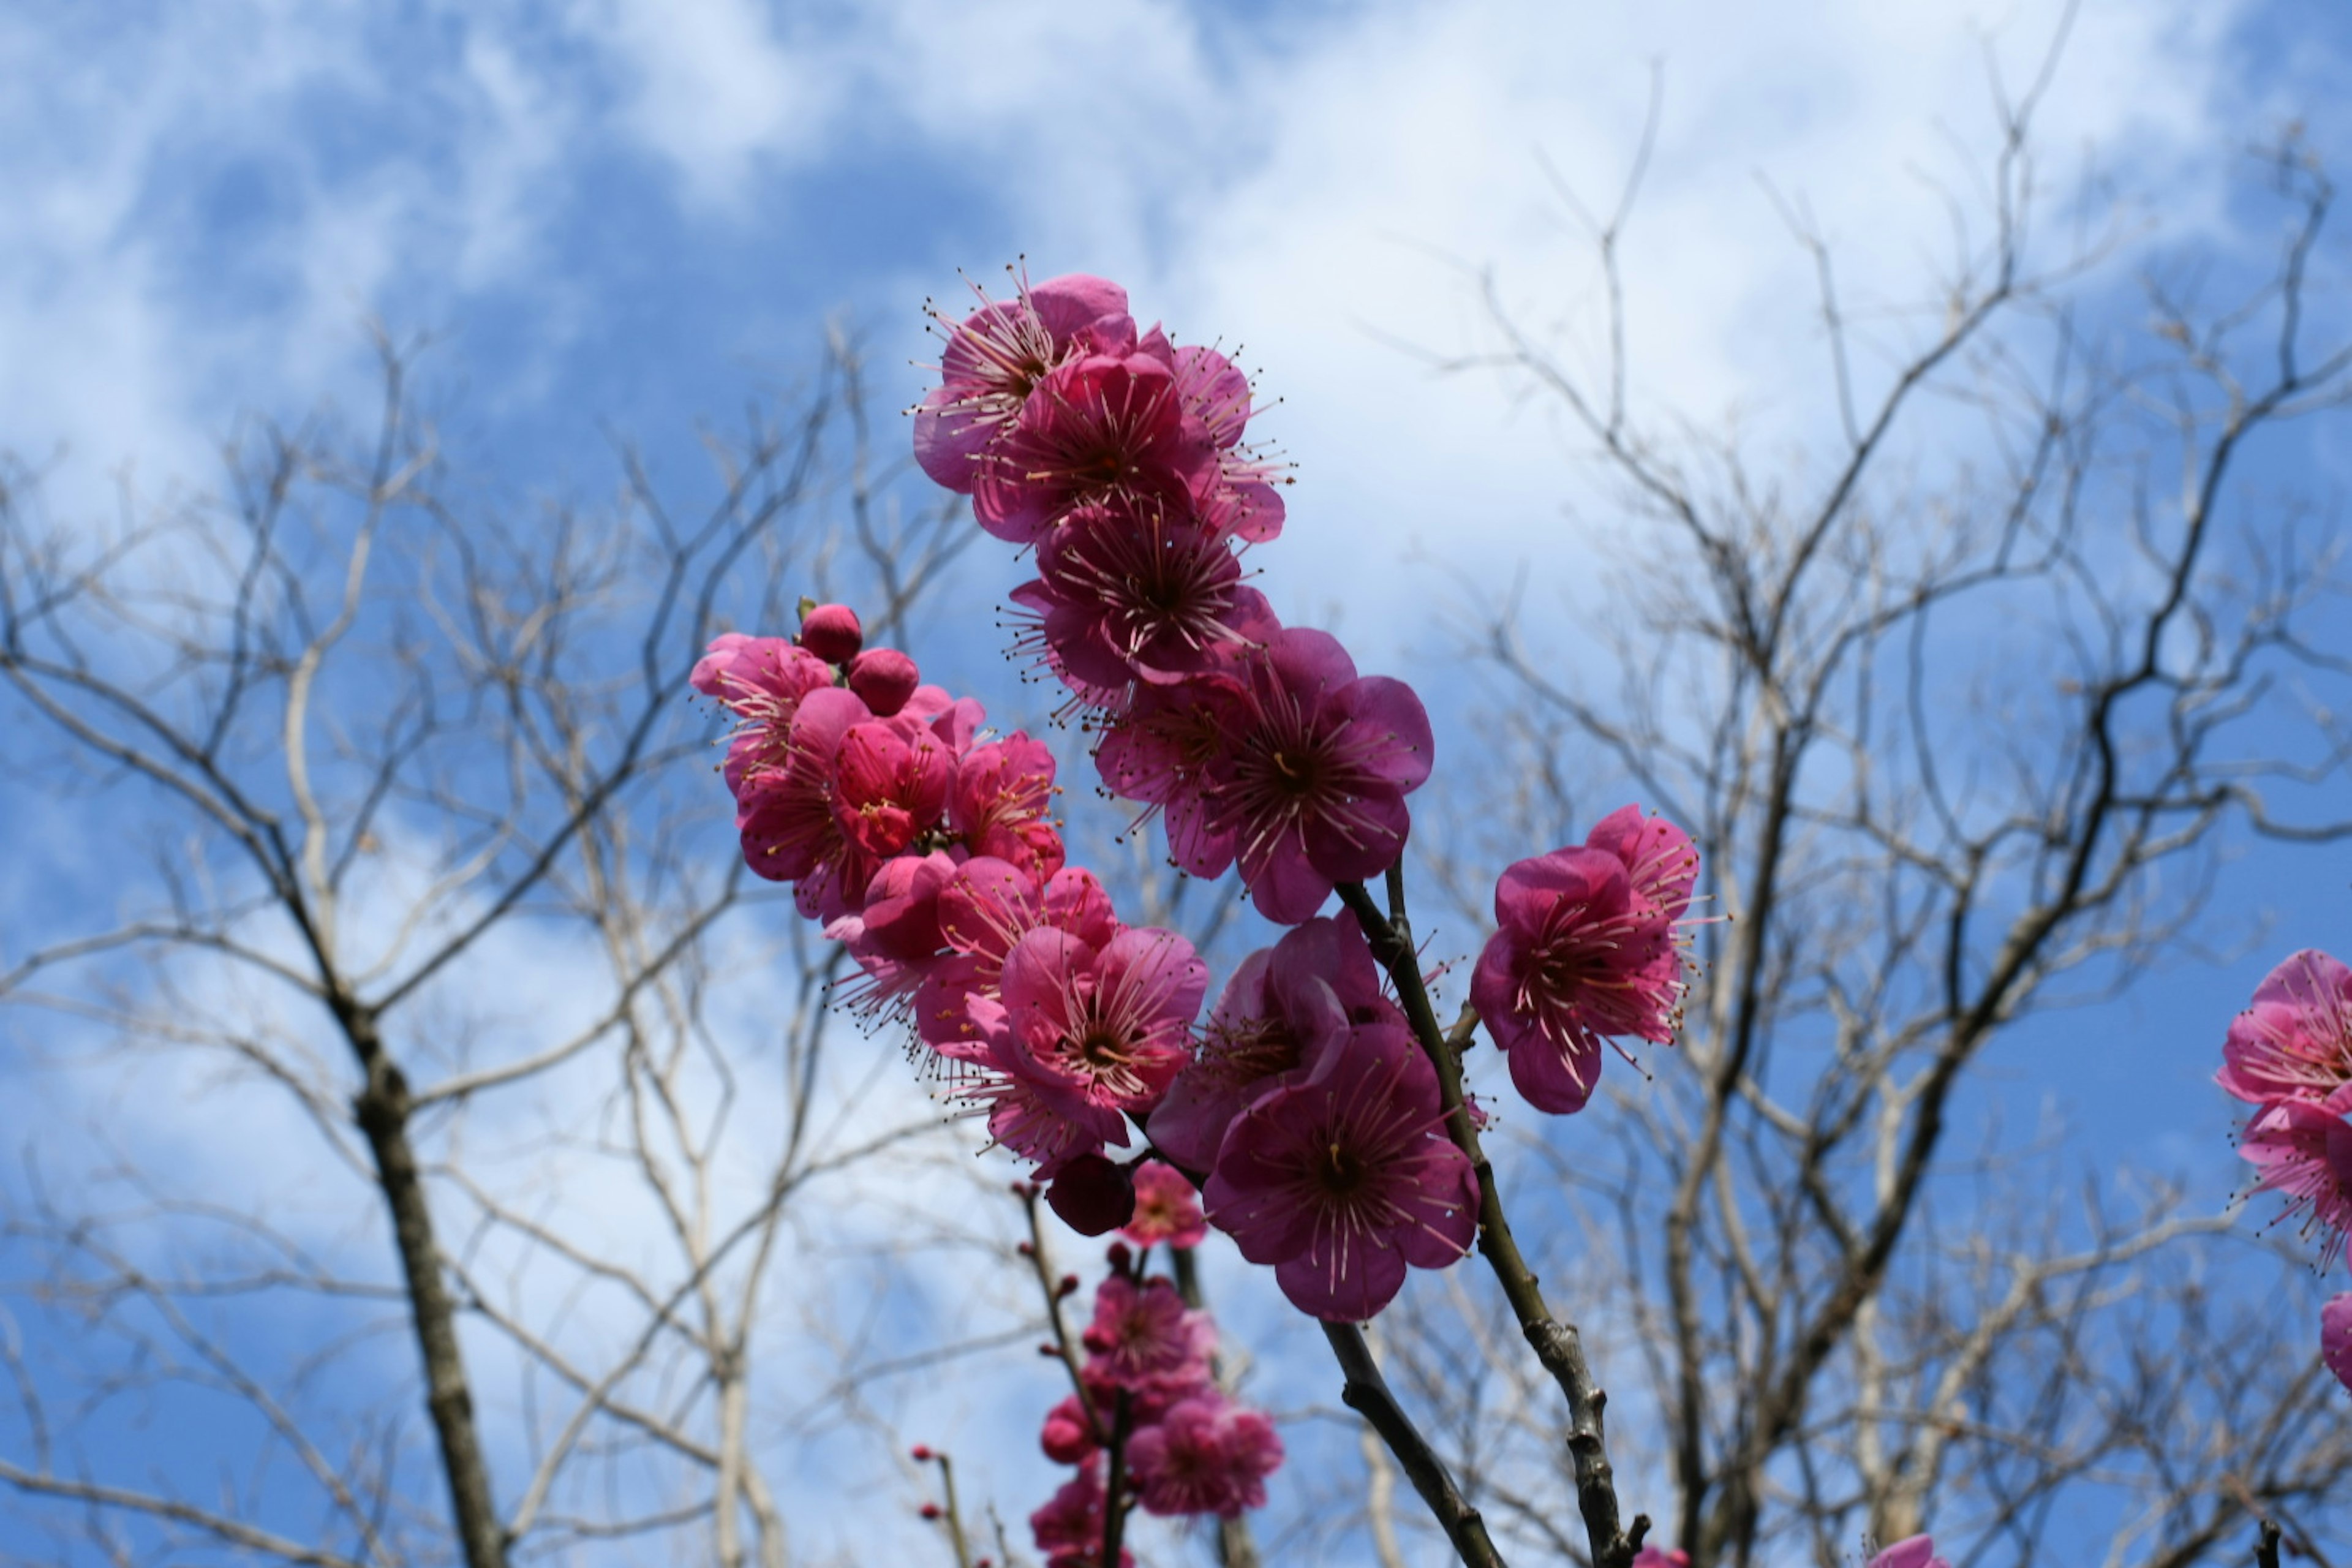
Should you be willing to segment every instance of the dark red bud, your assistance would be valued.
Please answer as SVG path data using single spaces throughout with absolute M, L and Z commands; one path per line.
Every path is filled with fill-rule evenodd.
M 1066 1297 L 1076 1293 L 1080 1284 L 1079 1278 L 1074 1274 L 1066 1274 L 1059 1282 L 1057 1294 L 1062 1297 Z
M 845 605 L 829 604 L 815 606 L 803 615 L 799 643 L 804 649 L 831 664 L 845 664 L 856 658 L 862 647 L 862 627 L 856 614 Z
M 1135 1197 L 1129 1171 L 1097 1154 L 1087 1154 L 1069 1161 L 1045 1193 L 1048 1204 L 1064 1222 L 1083 1236 L 1102 1236 L 1129 1222 L 1134 1212 Z
M 926 1445 L 917 1444 L 910 1450 L 910 1458 L 919 1462 L 929 1461 L 933 1457 L 933 1451 Z
M 898 713 L 911 697 L 919 683 L 919 668 L 909 657 L 896 649 L 873 648 L 859 654 L 849 663 L 847 686 L 878 717 L 887 718 Z
M 1115 1272 L 1124 1275 L 1129 1273 L 1132 1265 L 1132 1253 L 1123 1242 L 1115 1242 L 1107 1250 L 1107 1259 L 1110 1267 Z
M 942 1510 L 938 1504 L 930 1502 L 922 1503 L 919 1512 L 923 1519 L 935 1521 L 941 1517 Z
M 1016 1249 L 1019 1256 L 1025 1258 L 1033 1256 L 1034 1251 L 1034 1244 L 1025 1240 L 1018 1243 Z

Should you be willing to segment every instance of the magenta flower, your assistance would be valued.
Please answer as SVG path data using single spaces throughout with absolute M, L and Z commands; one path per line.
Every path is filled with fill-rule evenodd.
M 1432 764 L 1432 739 L 1425 710 L 1408 685 L 1383 677 L 1360 678 L 1339 641 L 1321 632 L 1288 628 L 1269 638 L 1263 653 L 1242 660 L 1239 679 L 1223 691 L 1204 694 L 1218 729 L 1199 784 L 1197 830 L 1185 818 L 1181 784 L 1173 784 L 1166 806 L 1172 847 L 1181 828 L 1192 836 L 1193 854 L 1176 858 L 1196 874 L 1217 875 L 1221 852 L 1237 860 L 1259 912 L 1283 924 L 1312 918 L 1338 883 L 1378 876 L 1397 861 L 1410 826 L 1403 796 L 1426 780 Z M 1110 765 L 1104 766 L 1106 782 L 1119 788 Z
M 1002 740 L 972 748 L 961 759 L 949 807 L 950 827 L 973 856 L 1001 859 L 1042 880 L 1063 868 L 1065 852 L 1062 839 L 1051 816 L 1055 763 L 1049 748 L 1020 731 Z
M 2352 1081 L 2352 969 L 2322 952 L 2307 949 L 2291 955 L 2272 971 L 2256 992 L 2250 1007 L 2232 1022 L 2224 1043 L 2225 1064 L 2217 1075 L 2219 1084 L 2239 1100 L 2259 1104 L 2284 1099 L 2325 1100 Z
M 2299 1215 L 2304 1236 L 2318 1235 L 2323 1259 L 2333 1259 L 2341 1250 L 2347 1232 L 2352 1232 L 2352 1126 L 2345 1117 L 2352 1109 L 2352 1086 L 2321 1101 L 2283 1099 L 2257 1113 L 2240 1142 L 2240 1154 L 2262 1173 L 2253 1191 L 2276 1191 L 2288 1200 L 2283 1217 Z
M 1029 544 L 1067 513 L 1088 503 L 1155 501 L 1182 513 L 1210 487 L 1217 470 L 1215 452 L 1200 423 L 1186 409 L 1171 369 L 1150 356 L 1096 353 L 1064 363 L 1039 381 L 1016 418 L 978 462 L 973 516 L 988 532 L 1013 543 Z
M 831 921 L 825 928 L 826 937 L 844 943 L 861 966 L 861 984 L 841 988 L 837 998 L 854 1009 L 873 1015 L 906 1005 L 943 955 L 944 942 L 939 918 L 938 899 L 957 870 L 954 860 L 942 852 L 903 856 L 884 862 L 869 883 L 861 912 Z
M 1001 995 L 1011 1051 L 1039 1078 L 1062 1085 L 1094 1105 L 1139 1112 L 1150 1110 L 1189 1058 L 1189 1032 L 1205 991 L 1206 970 L 1188 942 L 1173 932 L 1147 929 L 1124 930 L 1100 948 L 1067 931 L 1045 926 L 1022 936 L 1003 960 Z
M 1071 274 L 1032 286 L 1016 275 L 1016 299 L 993 302 L 978 290 L 981 309 L 953 326 L 933 310 L 946 339 L 941 365 L 942 382 L 914 410 L 914 450 L 918 462 L 933 481 L 960 494 L 972 491 L 982 455 L 1019 414 L 1031 391 L 1047 374 L 1086 350 L 1134 341 L 1124 289 L 1099 278 Z
M 1249 710 L 1246 690 L 1235 674 L 1222 670 L 1171 686 L 1144 685 L 1134 689 L 1116 716 L 1104 725 L 1096 753 L 1097 768 L 1105 786 L 1116 796 L 1150 805 L 1138 826 L 1156 812 L 1163 814 L 1171 860 L 1187 872 L 1205 879 L 1220 876 L 1234 863 L 1234 848 L 1232 833 L 1212 831 L 1207 818 L 1212 771 L 1229 754 L 1233 736 L 1244 729 Z
M 1925 1533 L 1905 1539 L 1885 1548 L 1870 1559 L 1866 1568 L 1949 1568 L 1949 1564 L 1935 1552 L 1932 1538 Z
M 1326 1321 L 1362 1321 L 1379 1313 L 1401 1289 L 1407 1267 L 1444 1268 L 1466 1252 L 1475 1234 L 1478 1188 L 1470 1163 L 1446 1137 L 1435 1074 L 1406 1030 L 1392 1024 L 1360 1026 L 1343 1046 L 1325 1052 L 1304 1080 L 1282 1083 L 1259 1095 L 1228 1130 L 1205 1192 L 1210 1220 L 1234 1237 L 1246 1259 L 1276 1266 L 1277 1285 L 1296 1306 Z
M 1269 541 L 1280 533 L 1286 510 L 1278 487 L 1287 482 L 1287 465 L 1244 444 L 1241 437 L 1255 406 L 1247 376 L 1215 349 L 1196 346 L 1172 349 L 1171 359 L 1181 395 L 1206 432 L 1217 454 L 1218 475 L 1203 509 L 1219 532 L 1255 542 Z
M 1090 1102 L 1084 1094 L 1043 1073 L 1004 1046 L 1001 1029 L 985 1041 L 978 1057 L 943 1052 L 956 1066 L 954 1098 L 975 1112 L 984 1114 L 992 1141 L 1032 1161 L 1038 1179 L 1056 1184 L 1056 1210 L 1084 1234 L 1100 1234 L 1123 1223 L 1129 1211 L 1122 1208 L 1097 1225 L 1080 1224 L 1077 1215 L 1095 1212 L 1111 1194 L 1099 1183 L 1085 1179 L 1062 1191 L 1057 1179 L 1091 1159 L 1099 1161 L 1105 1147 L 1127 1147 L 1130 1141 L 1126 1120 L 1117 1110 Z
M 1688 1568 L 1688 1553 L 1679 1549 L 1667 1550 L 1645 1544 L 1635 1555 L 1633 1562 L 1633 1568 Z
M 1048 1413 L 1040 1434 L 1041 1447 L 1046 1457 L 1059 1464 L 1080 1465 L 1098 1447 L 1092 1424 L 1076 1395 L 1066 1396 Z
M 1496 894 L 1496 931 L 1482 952 L 1473 975 L 1470 998 L 1493 1038 L 1508 1058 L 1514 1085 L 1538 1110 L 1564 1114 L 1582 1110 L 1599 1079 L 1602 1038 L 1625 1036 L 1670 1044 L 1678 1020 L 1683 970 L 1675 929 L 1688 908 L 1698 857 L 1681 829 L 1628 805 L 1596 826 L 1585 844 L 1516 863 L 1499 879 Z
M 2321 1354 L 2324 1364 L 2347 1390 L 2352 1390 L 2352 1292 L 2335 1295 L 2323 1308 L 2321 1317 Z
M 1193 1061 L 1181 1073 L 1149 1121 L 1154 1144 L 1200 1172 L 1213 1169 L 1226 1130 L 1256 1094 L 1285 1076 L 1301 1074 L 1325 1050 L 1344 1040 L 1352 1025 L 1402 1021 L 1402 1015 L 1382 993 L 1380 971 L 1351 913 L 1311 920 L 1241 962 L 1212 1012 Z
M 1128 1447 L 1128 1459 L 1140 1501 L 1147 1511 L 1159 1516 L 1209 1515 L 1230 1519 L 1265 1503 L 1265 1479 L 1283 1463 L 1284 1448 L 1271 1421 L 1262 1413 L 1238 1405 L 1210 1390 L 1174 1405 L 1154 1424 L 1136 1433 Z
M 829 921 L 854 912 L 877 866 L 877 858 L 844 834 L 836 811 L 836 759 L 849 730 L 872 717 L 863 702 L 845 689 L 829 687 L 811 692 L 799 703 L 785 733 L 782 766 L 754 772 L 739 799 L 738 826 L 747 864 L 761 877 L 795 883 L 795 903 L 804 917 Z
M 1188 1390 L 1204 1386 L 1209 1377 L 1208 1359 L 1215 1345 L 1215 1331 L 1207 1313 L 1186 1308 L 1173 1286 L 1164 1279 L 1153 1279 L 1139 1287 L 1119 1274 L 1109 1274 L 1096 1291 L 1094 1318 L 1082 1337 L 1090 1355 L 1087 1374 L 1116 1389 L 1136 1392 Z
M 729 746 L 723 772 L 731 793 L 740 801 L 748 784 L 761 773 L 780 771 L 788 760 L 790 722 L 808 693 L 833 685 L 834 672 L 823 660 L 784 639 L 728 633 L 715 638 L 688 678 L 695 690 L 719 700 L 739 721 Z
M 1091 1455 L 1081 1464 L 1071 1480 L 1064 1485 L 1045 1505 L 1031 1515 L 1034 1544 L 1045 1556 L 1044 1568 L 1099 1568 L 1104 1552 L 1105 1496 L 1100 1455 Z M 1122 1547 L 1119 1568 L 1131 1568 L 1132 1555 Z
M 1264 642 L 1280 628 L 1261 594 L 1243 584 L 1241 563 L 1223 538 L 1155 502 L 1129 506 L 1087 506 L 1073 512 L 1038 544 L 1039 579 L 1014 591 L 1013 600 L 1037 617 L 1036 631 L 1024 642 L 1040 648 L 1049 668 L 1097 707 L 1138 680 L 1165 685 L 1210 668 L 1220 658 Z
M 899 855 L 940 824 L 956 773 L 955 759 L 946 745 L 923 724 L 904 716 L 855 724 L 845 733 L 835 757 L 835 815 L 845 837 L 877 862 Z
M 940 932 L 951 954 L 935 966 L 918 998 L 916 1019 L 923 1041 L 954 1057 L 984 1055 L 983 1037 L 1001 1014 L 991 1010 L 999 998 L 1003 961 L 1023 935 L 1043 925 L 1067 931 L 1097 948 L 1107 945 L 1122 928 L 1100 883 L 1084 868 L 1065 868 L 1040 886 L 1034 876 L 1010 862 L 993 858 L 976 858 L 963 864 L 940 895 Z M 973 1003 L 982 1004 L 982 1020 L 973 1016 Z
M 1132 1176 L 1136 1202 L 1132 1217 L 1121 1229 L 1124 1237 L 1146 1247 L 1163 1241 L 1172 1247 L 1192 1247 L 1205 1238 L 1206 1227 L 1195 1186 L 1180 1171 L 1160 1160 L 1147 1160 L 1135 1166 Z

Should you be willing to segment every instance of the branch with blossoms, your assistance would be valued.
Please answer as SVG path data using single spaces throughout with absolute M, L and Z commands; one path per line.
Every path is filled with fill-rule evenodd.
M 1111 1157 L 1140 1139 L 1202 1194 L 1206 1217 L 1301 1310 L 1328 1325 L 1352 1405 L 1369 1415 L 1469 1563 L 1501 1561 L 1442 1463 L 1382 1383 L 1353 1329 L 1386 1309 L 1412 1268 L 1444 1269 L 1478 1247 L 1566 1409 L 1564 1431 L 1591 1561 L 1604 1568 L 1632 1563 L 1648 1521 L 1622 1524 L 1596 1381 L 1575 1329 L 1554 1313 L 1514 1241 L 1460 1060 L 1481 1020 L 1530 1105 L 1560 1115 L 1586 1106 L 1610 1037 L 1673 1040 L 1698 857 L 1682 830 L 1628 806 L 1576 845 L 1512 866 L 1496 890 L 1499 931 L 1478 962 L 1471 1010 L 1451 1034 L 1439 1026 L 1407 913 L 1402 863 L 1413 794 L 1432 774 L 1433 732 L 1419 697 L 1401 680 L 1362 674 L 1333 636 L 1283 625 L 1244 577 L 1241 554 L 1282 532 L 1284 467 L 1244 439 L 1256 403 L 1248 380 L 1223 353 L 1139 330 L 1115 284 L 1069 276 L 945 317 L 940 384 L 914 412 L 915 457 L 933 480 L 966 495 L 983 531 L 1032 554 L 1037 576 L 1013 588 L 1018 656 L 1062 683 L 1107 791 L 1160 819 L 1172 863 L 1201 879 L 1236 870 L 1259 914 L 1290 931 L 1237 966 L 1202 1024 L 1208 969 L 1180 934 L 1124 924 L 1097 877 L 1073 864 L 1053 817 L 1054 757 L 1027 733 L 990 736 L 979 703 L 926 683 L 905 653 L 867 647 L 850 607 L 806 605 L 797 637 L 722 636 L 694 676 L 739 721 L 724 765 L 748 866 L 780 882 L 859 963 L 849 1005 L 907 1027 L 924 1069 L 1030 1168 L 1049 1206 L 1080 1234 L 1101 1235 L 1134 1220 L 1139 1165 Z M 1151 1512 L 1233 1514 L 1280 1457 L 1262 1416 L 1163 1386 L 1200 1384 L 1207 1321 L 1116 1247 L 1082 1363 L 1057 1335 L 1077 1389 L 1047 1426 L 1047 1448 L 1080 1474 L 1033 1523 L 1052 1563 L 1117 1562 L 1130 1494 Z

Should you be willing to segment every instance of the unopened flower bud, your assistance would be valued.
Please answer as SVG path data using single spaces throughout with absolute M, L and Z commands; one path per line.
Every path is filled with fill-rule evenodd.
M 1113 1243 L 1107 1250 L 1106 1258 L 1113 1271 L 1123 1275 L 1129 1272 L 1132 1265 L 1132 1255 L 1129 1247 L 1123 1243 Z
M 933 1450 L 928 1445 L 917 1444 L 910 1450 L 910 1458 L 918 1462 L 925 1462 L 930 1460 L 934 1456 Z
M 878 717 L 887 718 L 897 714 L 910 699 L 919 682 L 919 670 L 910 657 L 894 648 L 872 648 L 856 655 L 848 666 L 847 686 Z
M 828 663 L 845 665 L 856 658 L 863 645 L 861 624 L 854 610 L 844 605 L 829 604 L 815 606 L 803 615 L 799 642 L 803 648 Z
M 1079 1278 L 1075 1274 L 1065 1274 L 1059 1282 L 1057 1294 L 1062 1297 L 1066 1297 L 1076 1293 L 1080 1284 Z
M 941 1517 L 942 1510 L 938 1504 L 931 1502 L 924 1502 L 919 1510 L 920 1515 L 925 1520 L 935 1521 Z

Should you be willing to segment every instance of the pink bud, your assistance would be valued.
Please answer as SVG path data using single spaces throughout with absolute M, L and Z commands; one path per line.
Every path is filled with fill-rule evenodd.
M 850 689 L 878 717 L 885 718 L 897 714 L 912 696 L 919 681 L 918 667 L 908 656 L 896 649 L 874 648 L 856 655 L 849 666 L 847 682 Z
M 803 618 L 799 643 L 804 649 L 831 664 L 845 664 L 856 658 L 862 646 L 862 627 L 856 614 L 845 605 L 829 604 L 813 607 Z

